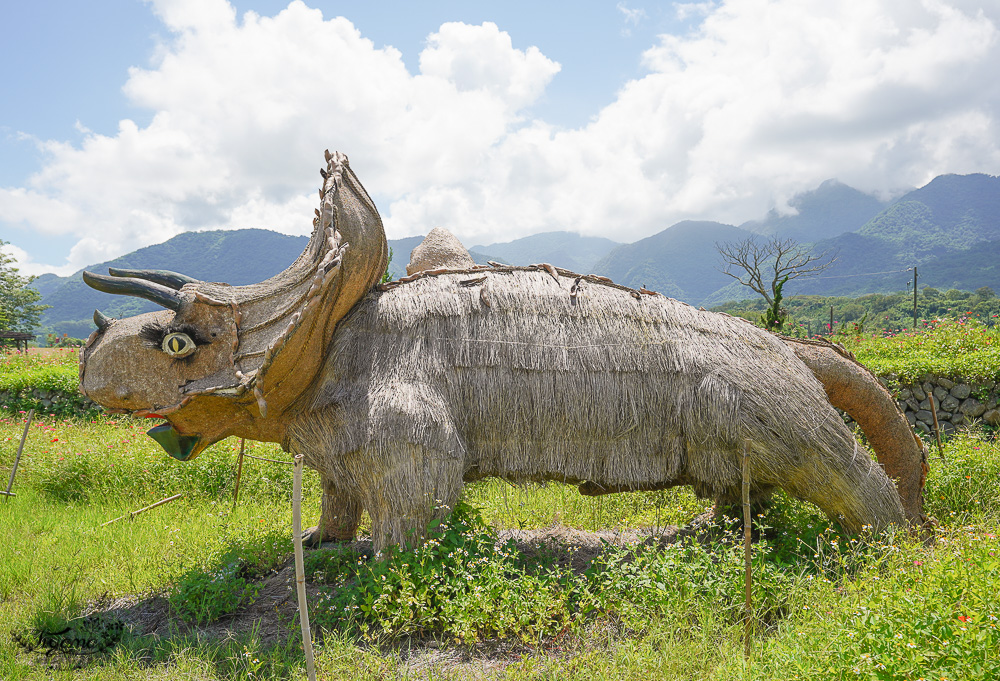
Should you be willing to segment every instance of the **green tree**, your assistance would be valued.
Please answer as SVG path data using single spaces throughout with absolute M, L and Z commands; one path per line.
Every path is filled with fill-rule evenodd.
M 41 313 L 50 306 L 39 304 L 41 294 L 29 286 L 35 277 L 20 275 L 18 268 L 14 267 L 15 259 L 10 255 L 2 251 L 2 247 L 8 243 L 0 239 L 0 330 L 31 333 L 39 326 Z
M 719 270 L 762 296 L 767 304 L 767 311 L 760 321 L 767 329 L 780 332 L 788 314 L 781 306 L 782 288 L 788 281 L 801 277 L 815 275 L 832 265 L 837 258 L 827 250 L 817 254 L 792 239 L 780 239 L 774 236 L 763 242 L 755 235 L 738 242 L 715 244 L 725 266 Z
M 786 275 L 778 282 L 774 288 L 773 300 L 759 320 L 764 328 L 770 331 L 781 333 L 784 325 L 788 318 L 788 312 L 782 305 L 783 294 L 782 291 L 783 287 L 790 277 Z

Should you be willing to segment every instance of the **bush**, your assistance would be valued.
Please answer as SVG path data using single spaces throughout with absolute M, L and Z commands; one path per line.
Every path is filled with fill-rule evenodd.
M 262 585 L 251 580 L 256 577 L 266 573 L 281 564 L 290 549 L 291 540 L 284 534 L 273 533 L 250 539 L 236 539 L 221 553 L 207 557 L 203 565 L 196 566 L 186 571 L 171 589 L 168 599 L 173 610 L 186 622 L 201 625 L 212 622 L 251 604 L 256 600 Z
M 79 391 L 78 355 L 72 349 L 43 357 L 39 355 L 16 352 L 0 355 L 0 409 L 11 412 L 26 411 L 33 409 L 37 412 L 61 416 L 92 416 L 102 412 L 100 407 L 83 396 Z
M 744 574 L 742 546 L 729 539 L 705 544 L 692 540 L 665 548 L 640 546 L 628 550 L 608 546 L 585 573 L 577 574 L 569 569 L 525 560 L 511 542 L 499 546 L 493 530 L 486 525 L 476 511 L 460 503 L 446 521 L 434 528 L 425 542 L 416 549 L 371 560 L 346 548 L 314 553 L 307 558 L 307 577 L 330 586 L 313 612 L 314 621 L 325 629 L 357 633 L 370 640 L 408 635 L 440 637 L 464 643 L 491 638 L 513 638 L 529 644 L 566 631 L 578 631 L 594 620 L 613 621 L 633 631 L 643 632 L 651 621 L 696 621 L 710 613 L 732 626 L 743 620 Z M 800 574 L 775 563 L 767 542 L 755 547 L 753 588 L 756 620 L 769 628 L 786 615 L 798 593 Z
M 515 550 L 511 544 L 498 546 L 494 530 L 486 525 L 477 511 L 460 502 L 445 522 L 432 525 L 427 540 L 413 551 L 394 551 L 388 556 L 368 560 L 345 549 L 313 553 L 307 565 L 307 574 L 334 587 L 325 592 L 315 613 L 315 622 L 326 629 L 359 633 L 367 638 L 440 635 L 458 641 L 474 641 L 490 637 L 515 637 L 527 642 L 560 631 L 574 618 L 575 578 L 571 573 L 556 570 L 535 576 L 515 567 Z
M 837 339 L 853 352 L 858 360 L 877 375 L 895 374 L 903 383 L 913 383 L 925 374 L 992 380 L 1000 378 L 1000 326 L 987 327 L 979 321 L 970 320 L 935 320 L 928 322 L 925 330 L 920 333 L 905 332 L 893 335 L 877 335 L 873 336 L 851 335 L 841 336 Z

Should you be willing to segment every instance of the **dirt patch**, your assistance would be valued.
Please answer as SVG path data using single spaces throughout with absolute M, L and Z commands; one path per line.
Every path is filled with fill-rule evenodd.
M 109 598 L 93 603 L 86 614 L 101 614 L 122 620 L 134 635 L 160 639 L 193 638 L 205 640 L 245 636 L 254 633 L 263 647 L 280 644 L 301 634 L 295 624 L 297 613 L 293 561 L 291 557 L 284 565 L 259 580 L 260 592 L 252 605 L 210 624 L 199 626 L 186 623 L 172 612 L 168 601 L 162 595 Z M 501 543 L 513 542 L 523 561 L 543 567 L 558 566 L 582 574 L 606 549 L 635 548 L 641 544 L 667 545 L 685 537 L 700 534 L 712 521 L 709 513 L 682 528 L 671 526 L 653 531 L 649 529 L 585 531 L 559 526 L 535 530 L 502 530 L 498 538 Z M 425 639 L 402 639 L 380 649 L 382 653 L 397 658 L 415 675 L 456 675 L 462 678 L 487 678 L 526 656 L 573 656 L 584 643 L 580 637 L 558 636 L 542 644 L 528 646 L 514 641 L 488 641 L 476 644 L 456 645 Z M 591 647 L 601 640 L 622 632 L 588 632 L 586 646 Z M 360 554 L 371 555 L 371 540 L 363 539 L 350 544 L 350 548 Z M 310 602 L 316 602 L 322 586 L 307 582 L 307 592 Z M 336 544 L 327 542 L 321 549 L 335 548 Z M 605 623 L 596 626 L 607 628 L 614 625 Z
M 257 598 L 249 606 L 209 624 L 199 625 L 186 623 L 173 613 L 167 599 L 161 595 L 144 596 L 128 596 L 100 601 L 91 605 L 86 614 L 102 614 L 120 619 L 136 636 L 149 636 L 160 639 L 189 637 L 203 639 L 217 639 L 254 633 L 263 646 L 281 643 L 294 633 L 291 625 L 297 612 L 293 558 L 279 569 L 257 581 L 260 587 Z M 307 597 L 313 602 L 318 594 L 318 587 L 307 582 Z
M 639 528 L 628 530 L 601 530 L 592 532 L 557 526 L 536 530 L 504 530 L 499 532 L 499 542 L 513 541 L 525 560 L 570 569 L 581 575 L 607 548 L 622 549 L 634 548 L 642 544 L 666 546 L 688 536 L 694 536 L 711 524 L 713 516 L 710 512 L 697 517 L 692 523 L 684 527 L 670 526 L 659 528 Z

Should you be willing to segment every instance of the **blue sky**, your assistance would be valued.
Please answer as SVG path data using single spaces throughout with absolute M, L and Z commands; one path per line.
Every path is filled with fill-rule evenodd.
M 868 192 L 885 194 L 922 184 L 941 173 L 1000 172 L 1000 86 L 993 73 L 1000 60 L 1000 7 L 996 2 L 885 0 L 753 0 L 680 3 L 606 2 L 391 2 L 369 3 L 167 0 L 85 3 L 56 0 L 4 5 L 0 30 L 0 233 L 26 273 L 69 272 L 193 229 L 272 228 L 286 233 L 307 234 L 323 148 L 344 150 L 377 203 L 392 239 L 446 226 L 468 244 L 503 241 L 543 231 L 566 229 L 631 242 L 685 219 L 748 220 L 833 176 Z

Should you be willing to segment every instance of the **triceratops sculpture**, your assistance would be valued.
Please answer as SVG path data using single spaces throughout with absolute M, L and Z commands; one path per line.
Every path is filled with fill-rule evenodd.
M 743 447 L 749 447 L 754 494 L 763 495 L 776 486 L 816 505 L 851 529 L 919 521 L 924 453 L 885 390 L 862 400 L 862 411 L 875 408 L 879 416 L 858 421 L 903 428 L 881 450 L 900 492 L 847 428 L 829 401 L 837 392 L 829 375 L 823 383 L 823 366 L 853 363 L 825 346 L 799 348 L 744 321 L 698 309 L 651 292 L 626 288 L 594 275 L 581 276 L 549 265 L 424 271 L 388 285 L 376 286 L 386 266 L 386 240 L 376 208 L 341 154 L 328 154 L 313 233 L 306 250 L 286 271 L 258 285 L 240 286 L 201 282 L 172 272 L 111 270 L 111 277 L 84 273 L 85 282 L 101 291 L 145 297 L 167 309 L 115 321 L 95 311 L 96 330 L 81 356 L 81 389 L 108 409 L 166 419 L 150 432 L 172 456 L 186 461 L 228 435 L 279 443 L 320 473 L 324 492 L 321 532 L 310 539 L 353 539 L 362 509 L 370 513 L 376 550 L 410 541 L 457 500 L 464 481 L 495 475 L 514 481 L 554 480 L 576 484 L 587 494 L 691 485 L 700 495 L 731 503 L 739 497 Z M 861 384 L 871 387 L 875 380 L 862 371 Z

